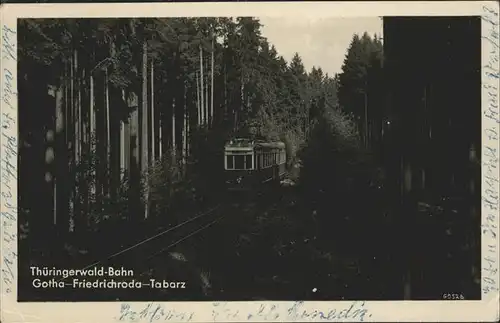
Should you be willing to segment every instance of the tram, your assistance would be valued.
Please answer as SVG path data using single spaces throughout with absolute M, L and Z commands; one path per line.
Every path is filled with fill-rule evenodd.
M 225 145 L 224 150 L 224 165 L 225 183 L 228 190 L 248 190 L 269 182 L 279 183 L 286 173 L 286 153 L 285 144 L 280 141 L 272 142 L 242 138 L 230 139 Z

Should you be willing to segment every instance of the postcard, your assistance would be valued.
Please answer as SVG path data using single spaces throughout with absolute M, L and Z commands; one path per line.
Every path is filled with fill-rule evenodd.
M 497 2 L 353 2 L 10 4 L 1 6 L 2 75 L 1 80 L 1 322 L 101 322 L 386 321 L 494 321 L 499 319 L 498 227 L 499 191 L 499 7 Z

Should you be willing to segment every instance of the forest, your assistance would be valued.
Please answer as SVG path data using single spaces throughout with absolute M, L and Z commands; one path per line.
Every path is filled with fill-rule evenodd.
M 67 265 L 70 257 L 84 267 L 90 258 L 105 255 L 153 235 L 159 227 L 174 226 L 196 213 L 228 200 L 223 189 L 223 147 L 227 139 L 238 136 L 284 141 L 287 151 L 288 180 L 294 188 L 274 197 L 278 205 L 252 211 L 238 210 L 242 215 L 220 226 L 211 244 L 202 241 L 195 257 L 213 256 L 208 262 L 214 268 L 239 257 L 247 246 L 247 265 L 240 268 L 242 273 L 253 267 L 252 259 L 282 268 L 281 274 L 262 272 L 265 287 L 292 268 L 298 268 L 284 286 L 305 276 L 327 275 L 333 286 L 323 299 L 400 299 L 409 279 L 396 240 L 422 254 L 427 252 L 401 236 L 414 223 L 433 226 L 435 236 L 422 246 L 438 242 L 442 247 L 431 259 L 440 259 L 447 251 L 442 239 L 448 222 L 439 224 L 405 217 L 401 214 L 432 213 L 462 213 L 449 199 L 457 186 L 463 199 L 475 194 L 477 164 L 474 139 L 466 138 L 476 127 L 463 132 L 448 125 L 464 123 L 468 119 L 448 114 L 426 90 L 421 91 L 423 77 L 410 79 L 414 86 L 403 87 L 408 76 L 395 77 L 412 65 L 401 58 L 411 54 L 396 53 L 379 35 L 354 34 L 339 74 L 325 74 L 319 65 L 307 71 L 298 52 L 287 62 L 262 34 L 259 19 L 250 17 L 222 18 L 47 19 L 22 19 L 18 21 L 19 135 L 19 208 L 20 264 Z M 469 263 L 475 256 L 472 247 L 477 238 L 468 219 L 456 238 L 454 250 L 461 255 L 464 244 L 469 252 L 456 260 Z M 452 138 L 440 139 L 439 134 L 454 130 L 464 144 L 449 148 L 462 163 L 451 169 L 430 155 L 439 155 Z M 445 283 L 465 282 L 467 290 L 476 290 L 466 269 Z M 211 278 L 229 286 L 227 268 L 220 267 Z M 410 102 L 420 119 L 404 119 L 403 109 Z M 421 294 L 440 298 L 439 287 L 428 285 Z M 444 87 L 445 78 L 433 78 L 434 88 Z M 286 289 L 279 297 L 303 297 Z M 463 218 L 467 218 L 469 202 L 464 203 Z M 285 245 L 304 240 L 305 247 Z M 311 265 L 304 266 L 303 257 L 311 257 Z M 386 47 L 392 51 L 389 69 Z M 425 69 L 412 67 L 415 76 Z M 458 177 L 466 167 L 468 176 Z M 431 156 L 422 167 L 423 156 Z M 410 199 L 402 192 L 413 191 Z M 231 256 L 214 256 L 214 251 Z M 252 238 L 256 231 L 264 238 Z M 417 269 L 435 274 L 433 269 Z M 472 277 L 478 273 L 473 265 Z M 257 285 L 249 283 L 249 290 Z

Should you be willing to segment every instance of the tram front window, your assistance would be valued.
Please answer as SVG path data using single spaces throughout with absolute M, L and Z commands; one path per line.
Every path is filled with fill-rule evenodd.
M 234 158 L 235 166 L 234 168 L 239 170 L 244 169 L 244 155 L 235 155 Z
M 253 168 L 252 161 L 252 155 L 246 155 L 245 157 L 246 159 L 245 164 L 245 168 L 247 169 L 251 169 Z
M 227 165 L 227 169 L 234 169 L 233 156 L 234 155 L 227 155 L 226 158 Z

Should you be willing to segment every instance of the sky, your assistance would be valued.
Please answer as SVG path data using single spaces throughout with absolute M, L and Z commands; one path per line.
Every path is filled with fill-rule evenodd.
M 378 17 L 343 18 L 332 18 L 322 19 L 307 17 L 300 19 L 296 17 L 259 17 L 262 27 L 262 36 L 267 38 L 269 42 L 275 46 L 280 56 L 281 54 L 289 63 L 295 52 L 298 52 L 302 59 L 307 72 L 311 70 L 313 66 L 321 67 L 324 73 L 327 73 L 332 76 L 336 73 L 341 72 L 341 67 L 348 47 L 355 33 L 362 35 L 365 31 L 373 37 L 373 34 L 382 35 L 383 25 L 382 20 Z

